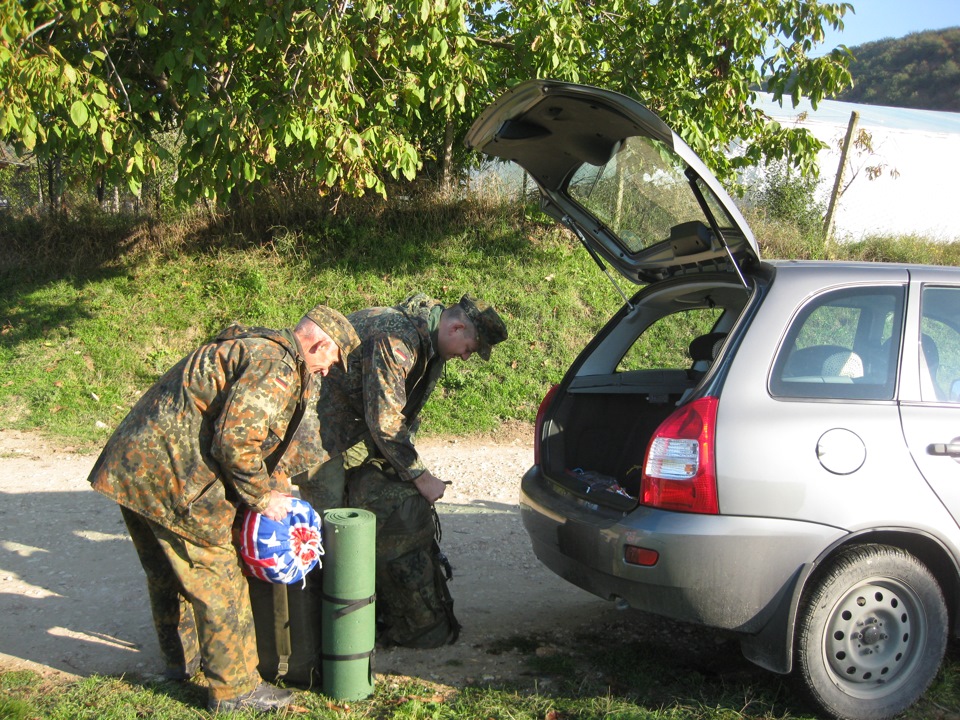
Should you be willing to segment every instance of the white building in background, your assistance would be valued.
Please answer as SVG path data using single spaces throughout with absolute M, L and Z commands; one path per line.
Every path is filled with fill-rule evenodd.
M 960 114 L 825 101 L 814 111 L 806 101 L 795 108 L 781 107 L 764 96 L 758 106 L 783 125 L 804 127 L 831 148 L 820 153 L 821 189 L 825 200 L 832 189 L 839 165 L 840 147 L 853 111 L 860 113 L 858 127 L 872 135 L 873 155 L 867 156 L 851 151 L 845 179 L 851 183 L 839 201 L 835 216 L 835 238 L 857 240 L 872 234 L 893 235 L 914 234 L 924 238 L 946 241 L 960 241 Z M 867 178 L 866 166 L 884 165 L 884 173 L 872 181 Z M 861 172 L 852 178 L 857 167 Z

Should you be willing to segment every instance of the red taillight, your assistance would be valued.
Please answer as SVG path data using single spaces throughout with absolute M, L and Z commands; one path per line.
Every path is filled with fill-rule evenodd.
M 704 397 L 687 404 L 670 415 L 658 428 L 648 446 L 641 483 L 641 504 L 657 508 L 708 514 L 719 514 L 714 454 L 716 419 L 718 399 L 714 397 Z
M 534 465 L 540 465 L 542 434 L 544 421 L 546 413 L 550 406 L 559 386 L 554 384 L 548 391 L 541 402 L 535 420 L 534 451 Z

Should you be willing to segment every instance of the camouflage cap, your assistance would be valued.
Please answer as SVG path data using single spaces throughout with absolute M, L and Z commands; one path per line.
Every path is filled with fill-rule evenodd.
M 473 323 L 476 329 L 479 342 L 478 354 L 485 360 L 489 360 L 492 346 L 507 338 L 507 329 L 504 322 L 492 306 L 485 302 L 465 294 L 457 304 L 462 308 Z
M 344 315 L 325 305 L 319 304 L 306 313 L 306 317 L 315 323 L 334 340 L 340 350 L 341 358 L 340 362 L 345 372 L 347 369 L 347 357 L 349 353 L 359 346 L 361 341 L 354 328 Z

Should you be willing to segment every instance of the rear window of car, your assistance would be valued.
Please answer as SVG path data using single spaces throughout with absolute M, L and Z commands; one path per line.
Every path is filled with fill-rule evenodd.
M 923 288 L 921 304 L 921 337 L 919 345 L 921 394 L 924 401 L 960 403 L 960 288 L 927 286 Z
M 859 286 L 826 292 L 810 300 L 794 318 L 776 358 L 770 382 L 770 392 L 774 397 L 801 398 L 889 400 L 894 397 L 905 294 L 904 286 L 863 287 Z
M 687 164 L 660 140 L 640 136 L 626 139 L 609 163 L 599 166 L 583 163 L 570 180 L 567 190 L 569 195 L 614 232 L 623 248 L 631 253 L 638 253 L 646 248 L 670 238 L 673 228 L 695 223 L 707 227 L 710 223 L 686 175 Z M 729 228 L 735 225 L 707 185 L 698 183 L 699 190 L 721 227 Z

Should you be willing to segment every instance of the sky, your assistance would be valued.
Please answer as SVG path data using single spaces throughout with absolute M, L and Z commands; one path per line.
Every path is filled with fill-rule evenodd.
M 848 0 L 855 8 L 844 17 L 844 28 L 842 32 L 829 31 L 822 47 L 828 50 L 840 44 L 850 47 L 887 38 L 899 38 L 914 32 L 960 26 L 960 0 Z

